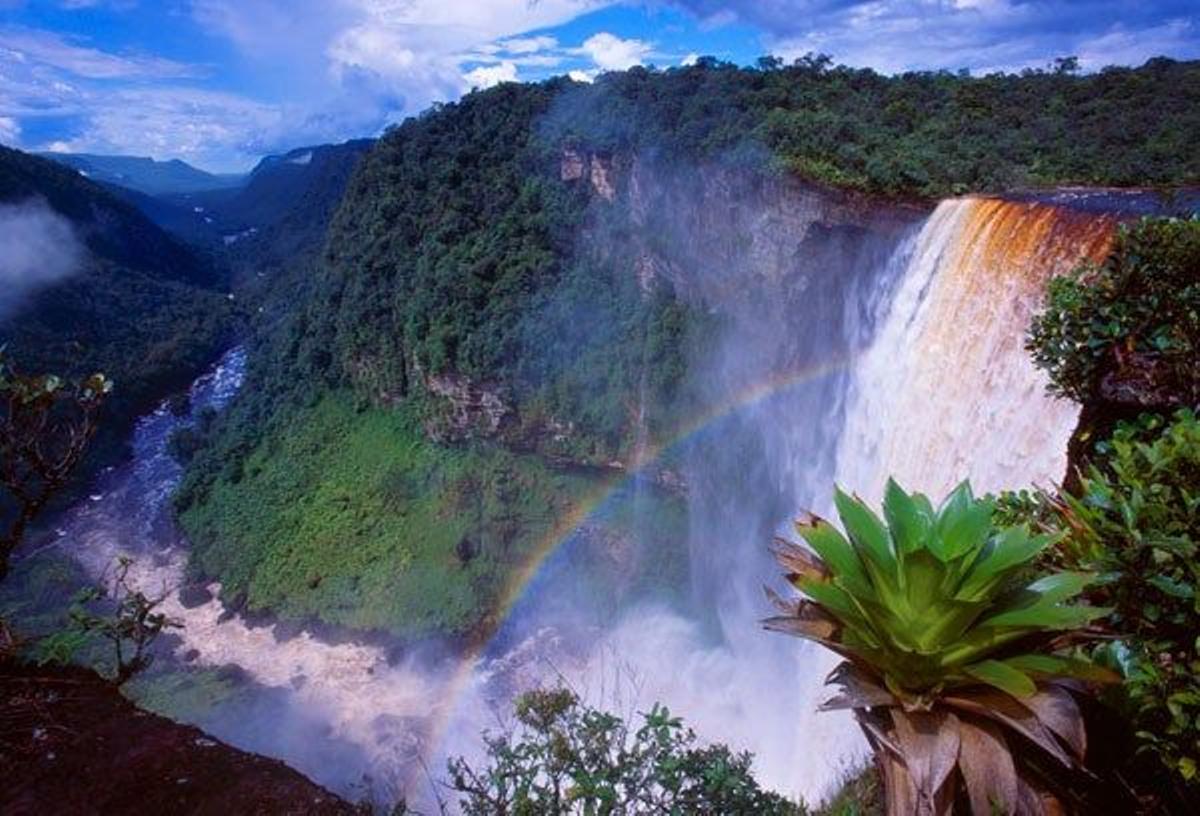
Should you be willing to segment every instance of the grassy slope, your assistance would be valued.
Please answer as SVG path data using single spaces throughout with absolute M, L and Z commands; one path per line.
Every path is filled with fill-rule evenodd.
M 268 608 L 284 617 L 312 617 L 354 628 L 381 628 L 412 637 L 440 632 L 463 633 L 475 627 L 494 603 L 505 579 L 578 503 L 604 490 L 610 477 L 553 470 L 542 459 L 487 445 L 452 448 L 428 442 L 410 412 L 379 409 L 356 410 L 352 396 L 337 391 L 275 426 L 247 457 L 241 473 L 226 473 L 212 485 L 208 500 L 185 509 L 180 519 L 194 541 L 194 565 L 205 573 L 222 577 L 227 596 L 245 592 L 250 609 Z M 465 549 L 473 554 L 465 563 L 459 554 Z M 617 513 L 614 525 L 626 523 Z

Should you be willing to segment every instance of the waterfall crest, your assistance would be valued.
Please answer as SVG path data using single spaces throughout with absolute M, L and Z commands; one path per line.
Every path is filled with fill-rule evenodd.
M 903 486 L 940 497 L 961 479 L 969 477 L 978 492 L 1057 483 L 1065 471 L 1067 441 L 1077 419 L 1077 406 L 1046 394 L 1047 377 L 1034 367 L 1023 340 L 1050 277 L 1072 270 L 1082 259 L 1102 260 L 1110 245 L 1116 219 L 1045 204 L 969 197 L 942 202 L 921 230 L 908 267 L 870 348 L 856 363 L 837 466 L 837 482 L 873 501 L 880 499 L 887 476 L 894 476 Z

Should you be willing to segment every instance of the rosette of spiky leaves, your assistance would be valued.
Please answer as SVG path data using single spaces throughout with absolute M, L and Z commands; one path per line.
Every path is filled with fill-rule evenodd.
M 1080 773 L 1086 744 L 1079 708 L 1061 681 L 1067 678 L 1107 679 L 1106 674 L 1086 661 L 1054 653 L 1106 610 L 1071 604 L 1092 578 L 1076 571 L 1034 575 L 1033 559 L 1054 541 L 1050 536 L 1032 535 L 1025 526 L 995 527 L 991 500 L 975 498 L 968 483 L 961 483 L 936 510 L 926 496 L 908 493 L 889 480 L 881 519 L 860 500 L 837 490 L 835 501 L 846 535 L 815 516 L 796 525 L 811 550 L 779 539 L 774 550 L 790 581 L 807 597 L 794 602 L 775 598 L 785 613 L 766 622 L 766 627 L 819 642 L 847 659 L 829 678 L 843 690 L 825 708 L 853 708 L 882 765 L 890 813 L 948 813 L 962 791 L 977 813 L 1038 813 L 1042 806 L 1034 766 L 1044 759 L 1067 775 Z M 1037 762 L 1016 761 L 1009 747 L 1015 737 L 1041 748 Z

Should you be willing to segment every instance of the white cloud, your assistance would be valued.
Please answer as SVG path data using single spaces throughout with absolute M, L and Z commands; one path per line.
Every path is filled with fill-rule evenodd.
M 12 116 L 0 116 L 0 143 L 8 145 L 13 145 L 19 142 L 21 131 L 19 124 Z
M 593 82 L 595 79 L 596 72 L 577 69 L 568 72 L 568 77 L 576 82 L 589 83 Z
M 608 32 L 599 32 L 583 42 L 580 51 L 590 57 L 601 70 L 623 70 L 643 63 L 644 58 L 652 52 L 652 46 L 648 43 L 635 39 L 622 39 Z
M 532 37 L 516 37 L 507 39 L 495 44 L 499 50 L 510 54 L 526 54 L 557 49 L 558 41 L 552 36 L 543 35 Z
M 686 55 L 680 61 L 680 65 L 686 67 L 694 65 L 699 61 L 699 54 L 693 52 Z
M 195 67 L 153 56 L 131 55 L 119 55 L 77 44 L 47 31 L 10 30 L 0 31 L 0 64 L 13 64 L 57 69 L 78 77 L 103 80 L 122 79 L 153 79 L 195 77 L 201 72 Z
M 200 165 L 217 169 L 241 169 L 251 164 L 265 152 L 262 147 L 273 142 L 284 130 L 297 124 L 283 107 L 254 102 L 236 95 L 184 87 L 132 87 L 89 96 L 84 103 L 88 118 L 87 127 L 78 136 L 42 145 L 41 149 L 63 152 L 123 153 L 149 156 L 160 159 L 178 157 Z
M 1193 20 L 1177 19 L 1147 29 L 1133 30 L 1118 24 L 1099 36 L 1084 41 L 1074 50 L 1079 59 L 1081 67 L 1086 70 L 1096 70 L 1111 64 L 1136 65 L 1144 62 L 1151 57 L 1165 55 L 1200 56 L 1200 24 Z
M 525 34 L 564 23 L 612 0 L 191 0 L 193 15 L 206 29 L 235 43 L 248 59 L 277 71 L 282 64 L 296 77 L 293 102 L 303 129 L 313 132 L 340 130 L 340 138 L 374 132 L 408 114 L 419 112 L 433 102 L 452 100 L 471 88 L 517 78 L 522 67 L 554 68 L 567 56 L 552 36 Z
M 480 66 L 464 74 L 464 78 L 474 88 L 488 88 L 504 82 L 518 82 L 518 74 L 516 64 L 506 61 L 494 65 Z

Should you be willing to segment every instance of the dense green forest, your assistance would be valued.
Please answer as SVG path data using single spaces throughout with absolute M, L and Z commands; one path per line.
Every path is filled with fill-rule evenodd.
M 1142 67 L 1078 76 L 1067 63 L 1055 71 L 974 78 L 941 72 L 888 77 L 807 57 L 788 67 L 772 59 L 746 69 L 704 58 L 693 67 L 609 73 L 590 85 L 559 78 L 536 84 L 506 84 L 427 111 L 390 130 L 358 163 L 319 258 L 278 270 L 271 287 L 282 295 L 253 341 L 248 385 L 228 413 L 197 439 L 177 505 L 195 544 L 196 562 L 259 607 L 311 593 L 299 572 L 285 586 L 261 576 L 283 547 L 301 561 L 329 544 L 327 513 L 355 513 L 351 508 L 305 508 L 247 466 L 288 449 L 289 468 L 304 474 L 319 460 L 340 492 L 356 498 L 377 492 L 376 475 L 355 473 L 344 447 L 326 448 L 346 432 L 367 434 L 379 411 L 400 411 L 450 459 L 455 445 L 546 457 L 552 462 L 602 468 L 614 459 L 628 459 L 639 433 L 663 439 L 691 412 L 686 363 L 720 331 L 720 319 L 699 304 L 683 302 L 665 281 L 643 290 L 636 277 L 627 207 L 611 207 L 586 184 L 566 184 L 560 175 L 564 148 L 605 157 L 640 155 L 677 168 L 724 167 L 767 178 L 789 177 L 884 195 L 919 199 L 964 190 L 998 190 L 1044 184 L 1181 184 L 1200 180 L 1200 160 L 1187 144 L 1200 129 L 1200 64 L 1155 60 Z M 453 389 L 472 389 L 468 401 L 492 400 L 493 416 L 455 406 Z M 356 529 L 359 546 L 382 551 L 387 509 L 376 531 Z M 536 538 L 538 525 L 517 526 L 516 552 Z M 476 617 L 492 602 L 487 588 L 473 596 Z M 297 426 L 305 426 L 308 448 L 296 448 Z M 341 621 L 363 618 L 357 611 L 334 614 Z M 366 574 L 365 565 L 348 572 L 347 581 Z
M 1155 59 L 1138 68 L 1111 67 L 1094 74 L 1076 74 L 1068 60 L 1053 70 L 974 77 L 946 72 L 920 72 L 891 76 L 832 64 L 826 56 L 809 56 L 789 65 L 768 57 L 754 70 L 703 58 L 693 67 L 659 72 L 641 68 L 601 76 L 595 84 L 565 87 L 544 127 L 549 139 L 577 138 L 598 148 L 652 150 L 689 160 L 707 158 L 757 167 L 764 165 L 829 184 L 900 196 L 930 196 L 1065 184 L 1131 186 L 1195 184 L 1200 181 L 1200 162 L 1192 142 L 1200 124 L 1200 63 Z
M 78 272 L 32 294 L 16 311 L 0 318 L 0 341 L 10 362 L 25 372 L 80 376 L 100 370 L 116 382 L 116 389 L 105 410 L 106 417 L 89 458 L 89 468 L 111 462 L 123 449 L 125 437 L 134 420 L 168 393 L 187 384 L 232 337 L 231 305 L 225 294 L 222 267 L 165 233 L 129 204 L 65 166 L 13 150 L 0 148 L 0 202 L 41 201 L 68 220 L 87 251 Z

